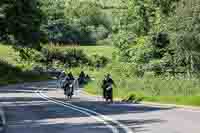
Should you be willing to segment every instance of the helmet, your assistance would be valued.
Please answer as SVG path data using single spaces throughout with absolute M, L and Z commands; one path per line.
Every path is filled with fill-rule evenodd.
M 106 77 L 109 78 L 111 77 L 111 74 L 107 74 Z

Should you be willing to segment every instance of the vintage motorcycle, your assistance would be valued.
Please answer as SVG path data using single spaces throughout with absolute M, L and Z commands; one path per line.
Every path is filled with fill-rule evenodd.
M 113 102 L 113 89 L 112 84 L 110 84 L 106 87 L 105 92 L 105 97 L 104 97 L 106 101 L 106 102 L 110 102 L 108 101 Z
M 72 99 L 73 93 L 73 83 L 69 83 L 65 85 L 64 89 L 65 99 Z

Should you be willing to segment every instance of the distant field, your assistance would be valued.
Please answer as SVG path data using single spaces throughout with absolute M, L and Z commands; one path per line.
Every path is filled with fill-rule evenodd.
M 117 51 L 117 49 L 112 46 L 55 46 L 63 50 L 66 49 L 71 48 L 75 48 L 82 49 L 85 53 L 86 54 L 89 56 L 97 54 L 100 55 L 110 58 L 112 58 L 113 54 L 113 53 Z
M 110 46 L 80 46 L 80 48 L 84 50 L 86 53 L 86 54 L 91 55 L 96 54 L 108 57 L 109 58 L 111 58 L 113 53 L 117 51 L 116 50 L 114 47 Z
M 91 55 L 97 54 L 100 55 L 110 58 L 112 57 L 113 53 L 117 51 L 117 49 L 111 46 L 75 46 L 75 48 L 78 48 L 83 49 L 83 50 L 86 54 L 90 56 Z M 16 51 L 14 51 L 14 49 L 10 46 L 0 44 L 0 59 L 2 59 L 9 62 L 14 63 L 16 58 L 18 57 L 18 55 Z M 59 46 L 62 50 L 66 49 L 70 47 L 71 48 L 72 46 Z

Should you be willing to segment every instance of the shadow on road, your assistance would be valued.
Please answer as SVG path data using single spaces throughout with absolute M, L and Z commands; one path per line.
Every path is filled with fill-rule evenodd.
M 6 133 L 20 133 L 16 131 L 20 131 L 22 133 L 34 133 L 38 131 L 42 131 L 46 133 L 53 133 L 54 130 L 57 133 L 64 133 L 64 131 L 71 133 L 102 133 L 105 129 L 105 133 L 110 133 L 105 126 L 100 123 L 96 122 L 88 123 L 79 121 L 79 119 L 86 119 L 89 117 L 81 113 L 45 100 L 40 98 L 35 94 L 31 91 L 35 91 L 35 89 L 32 85 L 24 88 L 8 89 L 8 91 L 0 90 L 0 94 L 4 93 L 5 94 L 13 93 L 17 94 L 9 97 L 0 97 L 0 102 L 4 104 L 6 112 L 7 119 L 8 125 L 6 129 Z M 77 97 L 72 99 L 71 104 L 85 108 L 95 111 L 104 115 L 121 115 L 129 113 L 143 113 L 159 111 L 169 110 L 172 108 L 167 108 L 151 107 L 140 105 L 129 104 L 117 102 L 113 104 L 107 104 L 101 101 L 93 101 Z M 146 130 L 144 125 L 148 124 L 159 123 L 165 122 L 158 119 L 141 119 L 139 120 L 118 120 L 133 129 L 133 130 L 138 132 Z M 47 91 L 52 91 L 56 87 L 52 84 Z M 64 98 L 57 98 L 57 100 L 64 101 Z M 19 95 L 23 92 L 26 95 Z
M 101 112 L 105 115 L 114 114 L 133 113 L 141 113 L 157 111 L 173 109 L 171 108 L 166 108 L 156 107 L 146 106 L 138 104 L 131 104 L 116 102 L 113 104 L 108 104 L 104 102 L 98 101 L 79 101 L 75 102 L 71 102 L 74 104 L 78 106 L 85 107 L 83 108 L 88 108 L 95 111 L 100 112 Z
M 167 110 L 173 109 L 171 108 L 165 108 L 153 107 L 136 104 L 137 105 L 131 104 L 118 103 L 112 104 L 108 104 L 104 102 L 100 101 L 83 101 L 79 98 L 73 98 L 71 102 L 70 103 L 74 105 L 89 109 L 100 113 L 106 115 L 114 115 L 132 113 L 143 113 L 156 111 Z M 29 109 L 27 108 L 34 109 L 31 107 L 44 108 L 51 108 L 56 110 L 56 109 L 64 111 L 67 110 L 61 106 L 55 104 L 48 101 L 44 100 L 40 98 L 28 97 L 11 97 L 9 98 L 0 98 L 0 102 L 7 104 L 4 106 L 11 107 L 19 107 L 24 106 L 22 107 Z M 63 98 L 58 99 L 57 97 L 57 100 L 66 102 L 64 100 L 64 98 Z M 73 116 L 73 115 L 70 117 L 79 117 L 79 115 L 77 116 Z M 63 117 L 65 116 L 60 116 Z

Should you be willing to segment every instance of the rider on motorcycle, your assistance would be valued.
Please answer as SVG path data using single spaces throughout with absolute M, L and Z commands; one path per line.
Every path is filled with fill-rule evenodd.
M 70 80 L 74 81 L 75 79 L 71 71 L 70 73 L 69 71 L 68 76 L 70 79 Z
M 81 72 L 78 79 L 79 85 L 83 85 L 85 82 L 86 77 L 84 72 L 82 70 Z
M 113 96 L 112 98 L 113 92 L 112 85 L 116 85 L 115 84 L 110 74 L 107 74 L 104 79 L 102 84 L 103 94 L 103 98 L 107 100 L 108 95 L 109 97 L 109 98 L 111 101 L 112 103 L 113 98 Z M 110 87 L 110 88 L 108 91 L 107 89 Z
M 65 71 L 62 71 L 59 76 L 58 79 L 64 78 L 66 76 Z
M 65 79 L 66 75 L 65 71 L 62 71 L 58 77 L 57 82 L 57 88 L 61 87 L 62 88 L 63 88 L 62 83 L 63 80 Z
M 70 78 L 71 75 L 68 74 L 65 78 L 64 88 L 64 92 L 65 96 L 68 96 L 66 97 L 71 98 L 73 94 L 74 89 L 73 88 L 73 84 L 74 80 L 71 76 Z
M 69 71 L 68 75 L 70 82 L 70 83 L 72 86 L 72 96 L 74 93 L 74 83 L 75 79 L 71 71 L 70 73 Z

